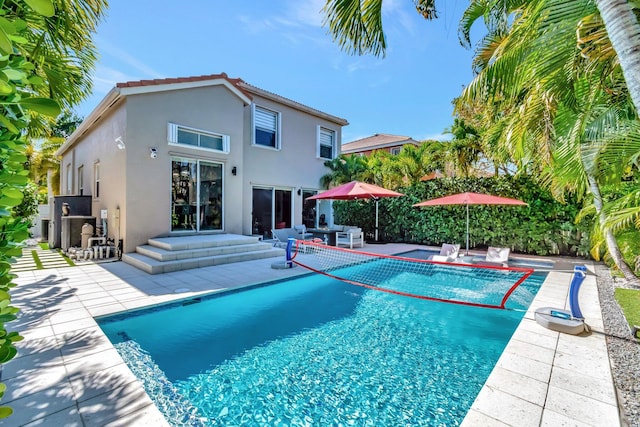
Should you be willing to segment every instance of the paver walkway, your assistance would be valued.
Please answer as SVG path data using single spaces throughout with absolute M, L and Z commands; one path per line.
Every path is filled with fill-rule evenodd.
M 40 245 L 26 246 L 22 251 L 22 257 L 18 258 L 18 262 L 12 266 L 11 271 L 13 273 L 17 273 L 35 270 L 57 268 L 63 268 L 71 266 L 61 253 L 53 249 L 43 249 Z

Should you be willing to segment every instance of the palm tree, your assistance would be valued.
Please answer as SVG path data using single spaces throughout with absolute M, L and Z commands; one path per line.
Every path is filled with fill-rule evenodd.
M 640 26 L 636 14 L 633 7 L 634 2 L 618 0 L 594 0 L 602 18 L 605 27 L 612 46 L 616 53 L 632 100 L 636 110 L 636 114 L 640 114 L 640 61 L 637 54 L 640 50 Z
M 44 84 L 34 87 L 38 96 L 55 99 L 63 110 L 69 111 L 90 94 L 92 86 L 92 74 L 97 58 L 97 50 L 93 40 L 93 36 L 100 21 L 105 15 L 108 4 L 107 0 L 56 0 L 54 9 L 42 5 L 49 2 L 29 0 L 29 7 L 24 7 L 18 2 L 5 2 L 3 9 L 6 13 L 3 17 L 12 22 L 19 20 L 26 22 L 27 28 L 21 35 L 25 39 L 25 43 L 13 43 L 13 49 L 22 56 L 29 59 L 35 67 L 34 71 Z M 30 133 L 38 135 L 46 134 L 47 127 L 42 116 L 31 116 Z M 8 53 L 3 47 L 0 42 L 0 52 Z
M 334 159 L 325 161 L 324 164 L 331 171 L 320 178 L 320 185 L 325 188 L 340 185 L 355 180 L 362 180 L 363 175 L 366 173 L 366 162 L 363 157 L 356 155 L 341 155 Z
M 639 282 L 623 260 L 613 234 L 606 226 L 608 220 L 601 184 L 611 179 L 611 168 L 623 166 L 616 163 L 607 165 L 596 155 L 587 156 L 585 149 L 595 146 L 606 148 L 602 143 L 608 133 L 620 126 L 621 121 L 628 120 L 629 102 L 610 55 L 588 56 L 589 44 L 603 42 L 597 31 L 590 32 L 588 41 L 577 39 L 575 28 L 594 28 L 596 10 L 578 2 L 563 2 L 556 0 L 540 0 L 521 6 L 511 26 L 486 37 L 477 54 L 478 75 L 465 91 L 462 98 L 469 102 L 498 98 L 506 113 L 495 123 L 501 134 L 500 142 L 521 165 L 523 161 L 540 171 L 545 170 L 551 185 L 560 197 L 566 189 L 590 194 L 596 214 L 597 229 L 602 231 L 609 253 L 618 267 L 630 281 Z M 482 14 L 468 12 L 465 17 L 482 16 Z M 464 22 L 465 29 L 471 23 Z M 478 7 L 472 3 L 471 9 Z M 549 43 L 553 36 L 554 44 Z

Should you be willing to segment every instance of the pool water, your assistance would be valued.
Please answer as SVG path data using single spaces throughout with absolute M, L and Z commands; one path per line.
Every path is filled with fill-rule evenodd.
M 269 285 L 132 313 L 100 319 L 99 323 L 134 373 L 142 381 L 147 392 L 171 425 L 273 425 L 277 426 L 336 425 L 376 426 L 386 425 L 423 426 L 460 424 L 524 314 L 521 310 L 495 310 L 421 300 L 362 288 L 319 275 L 310 275 Z M 546 274 L 534 274 L 514 294 L 523 309 L 530 303 Z

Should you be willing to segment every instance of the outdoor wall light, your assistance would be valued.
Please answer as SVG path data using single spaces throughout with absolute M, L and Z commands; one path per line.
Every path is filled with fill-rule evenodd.
M 297 190 L 297 194 L 299 197 L 302 193 L 302 192 L 301 188 L 298 188 Z
M 124 150 L 125 148 L 125 144 L 122 137 L 120 136 L 119 136 L 114 139 L 114 140 L 119 150 Z
M 158 156 L 157 149 L 155 148 L 150 148 L 150 156 L 152 159 L 156 159 Z
M 237 175 L 237 167 L 235 166 L 233 166 L 231 170 L 232 175 L 235 176 Z

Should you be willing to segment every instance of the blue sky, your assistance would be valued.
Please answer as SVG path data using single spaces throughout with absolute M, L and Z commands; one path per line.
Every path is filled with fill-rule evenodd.
M 75 111 L 84 118 L 117 82 L 170 77 L 182 77 L 225 72 L 231 77 L 238 77 L 253 85 L 348 120 L 351 124 L 343 129 L 343 143 L 379 133 L 406 135 L 418 140 L 440 137 L 453 122 L 451 101 L 472 78 L 471 65 L 472 52 L 461 47 L 458 41 L 457 26 L 466 1 L 439 1 L 439 19 L 427 22 L 414 10 L 412 0 L 384 0 L 383 24 L 387 38 L 387 56 L 383 58 L 353 56 L 342 52 L 323 26 L 321 11 L 324 0 L 247 0 L 239 1 L 217 0 L 184 0 L 180 2 L 112 0 L 105 20 L 100 25 L 95 38 L 100 58 L 94 73 L 94 93 Z

